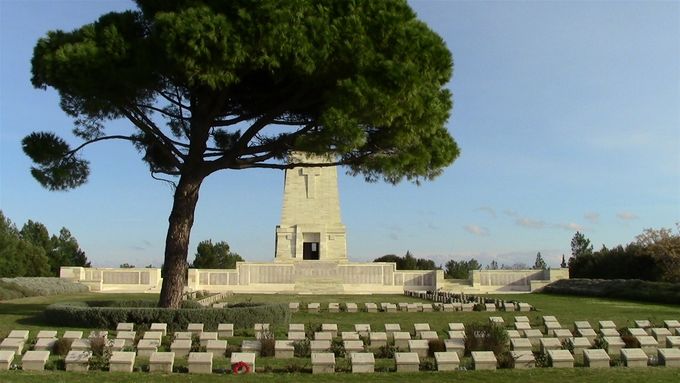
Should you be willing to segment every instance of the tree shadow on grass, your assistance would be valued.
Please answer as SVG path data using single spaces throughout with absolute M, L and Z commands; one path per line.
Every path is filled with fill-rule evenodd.
M 48 306 L 45 304 L 27 304 L 23 303 L 19 304 L 2 302 L 0 305 L 0 316 L 5 315 L 18 316 L 23 317 L 16 320 L 16 323 L 27 325 L 41 326 L 42 325 L 48 325 L 46 318 L 44 315 L 44 309 Z

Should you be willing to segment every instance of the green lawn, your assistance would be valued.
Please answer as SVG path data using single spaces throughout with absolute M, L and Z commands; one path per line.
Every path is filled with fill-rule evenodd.
M 222 374 L 201 375 L 177 374 L 168 375 L 141 373 L 128 374 L 103 372 L 67 373 L 62 371 L 38 373 L 30 373 L 19 371 L 0 373 L 0 381 L 4 383 L 42 383 L 47 379 L 52 383 L 85 383 L 102 382 L 121 383 L 138 382 L 159 383 L 190 382 L 211 383 L 236 381 L 241 382 L 273 382 L 348 382 L 382 382 L 391 383 L 410 382 L 435 383 L 448 382 L 485 383 L 489 382 L 518 383 L 539 382 L 600 383 L 679 382 L 680 376 L 678 369 L 668 369 L 657 367 L 650 367 L 641 369 L 614 368 L 607 370 L 591 370 L 583 368 L 567 369 L 550 369 L 478 371 L 432 372 L 404 373 L 379 373 L 359 375 L 352 375 L 345 373 L 338 373 L 320 376 L 309 374 L 265 373 L 237 376 L 226 376 Z
M 535 306 L 537 310 L 529 313 L 482 312 L 382 313 L 329 313 L 325 310 L 320 313 L 301 312 L 293 314 L 291 322 L 308 324 L 337 323 L 340 331 L 353 329 L 354 323 L 369 323 L 374 329 L 382 330 L 384 323 L 399 323 L 404 330 L 411 330 L 413 323 L 426 322 L 444 338 L 448 322 L 487 322 L 489 316 L 502 316 L 510 324 L 514 315 L 528 315 L 534 325 L 539 325 L 541 315 L 555 315 L 565 327 L 571 328 L 574 320 L 589 320 L 595 327 L 598 320 L 613 320 L 620 328 L 632 326 L 635 319 L 648 319 L 659 325 L 666 319 L 680 319 L 680 305 L 665 305 L 582 297 L 531 294 L 527 295 L 505 295 L 501 298 L 525 301 Z M 352 380 L 367 382 L 409 382 L 417 380 L 424 382 L 443 382 L 463 380 L 467 382 L 533 382 L 554 381 L 560 379 L 572 382 L 680 382 L 680 369 L 669 369 L 662 367 L 653 367 L 642 369 L 629 369 L 618 367 L 607 370 L 593 370 L 582 368 L 559 370 L 548 368 L 538 368 L 530 371 L 522 370 L 499 370 L 494 372 L 474 371 L 459 371 L 448 373 L 421 372 L 416 374 L 378 373 L 367 375 L 351 375 Z M 41 329 L 56 329 L 46 324 L 42 311 L 48 304 L 59 301 L 101 301 L 127 299 L 157 299 L 156 295 L 142 294 L 81 294 L 68 296 L 24 298 L 0 303 L 0 338 L 13 329 L 29 329 L 33 337 Z M 0 372 L 0 383 L 41 382 L 46 378 L 52 382 L 129 382 L 133 380 L 147 382 L 217 382 L 238 378 L 220 374 L 197 376 L 180 373 L 169 375 L 156 375 L 140 372 L 129 374 L 101 372 L 71 373 L 56 371 L 41 373 L 29 373 L 21 371 Z M 326 382 L 347 381 L 351 376 L 345 372 L 318 377 L 307 373 L 282 373 L 295 365 L 304 372 L 310 369 L 309 359 L 300 358 L 285 360 L 269 358 L 257 358 L 258 375 L 238 377 L 240 381 L 302 382 L 311 381 Z M 418 299 L 392 295 L 329 296 L 253 295 L 234 295 L 228 301 L 279 302 L 300 302 L 302 307 L 311 302 L 319 302 L 325 308 L 329 302 L 394 302 L 412 302 Z M 381 370 L 392 369 L 394 361 L 390 360 L 378 360 L 375 368 Z M 215 358 L 214 369 L 225 369 L 229 361 L 224 358 Z M 283 337 L 287 330 L 285 326 L 279 326 L 273 330 L 277 337 Z M 244 337 L 240 336 L 229 340 L 230 344 L 238 344 Z M 143 366 L 146 362 L 141 358 L 136 365 Z M 338 366 L 349 364 L 344 361 L 338 360 Z M 178 360 L 176 364 L 180 366 L 184 363 Z M 462 364 L 469 363 L 466 357 Z M 248 331 L 240 335 L 249 335 Z M 61 331 L 67 328 L 56 328 Z

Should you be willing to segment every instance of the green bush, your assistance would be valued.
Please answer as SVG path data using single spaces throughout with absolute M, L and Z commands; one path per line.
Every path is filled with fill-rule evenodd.
M 434 359 L 430 357 L 426 358 L 425 358 L 420 362 L 419 366 L 419 370 L 422 371 L 437 371 L 437 367 L 436 363 Z
M 49 305 L 44 312 L 45 319 L 50 325 L 109 329 L 114 329 L 119 322 L 130 322 L 142 327 L 147 326 L 151 323 L 168 323 L 168 331 L 177 331 L 187 328 L 188 323 L 203 323 L 206 330 L 216 330 L 219 323 L 233 323 L 235 328 L 252 328 L 255 323 L 286 324 L 290 321 L 290 312 L 286 304 L 264 304 L 252 307 L 232 308 L 171 309 L 152 307 L 122 307 L 104 306 L 90 307 L 86 302 L 65 302 Z
M 465 340 L 466 355 L 474 351 L 493 351 L 497 357 L 507 351 L 509 340 L 509 336 L 506 329 L 500 325 L 492 324 L 469 323 L 465 325 L 465 331 L 466 335 Z
M 346 354 L 346 351 L 344 347 L 344 343 L 341 340 L 337 339 L 333 339 L 331 343 L 331 346 L 330 351 L 334 354 L 336 358 L 345 358 Z
M 621 299 L 649 302 L 677 304 L 680 300 L 680 283 L 653 282 L 638 280 L 613 279 L 609 280 L 599 279 L 564 279 L 553 282 L 542 289 L 544 293 Z
M 68 353 L 71 347 L 72 341 L 74 340 L 70 339 L 61 338 L 61 339 L 56 340 L 52 348 L 52 354 L 60 356 L 66 356 Z
M 294 355 L 295 357 L 304 358 L 309 357 L 311 354 L 311 346 L 310 341 L 309 339 L 306 339 L 302 340 L 296 341 L 293 343 L 294 351 Z
M 389 344 L 384 346 L 380 346 L 377 351 L 374 351 L 374 354 L 375 358 L 382 359 L 393 359 L 396 352 L 399 352 L 399 348 L 395 347 L 393 344 Z
M 54 277 L 18 277 L 16 278 L 0 278 L 0 300 L 4 300 L 35 296 L 41 296 L 69 294 L 88 292 L 89 290 L 85 285 Z

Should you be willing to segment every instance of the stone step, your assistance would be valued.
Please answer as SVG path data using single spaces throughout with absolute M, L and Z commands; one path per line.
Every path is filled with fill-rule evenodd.
M 308 282 L 296 283 L 294 289 L 295 293 L 302 294 L 313 294 L 317 295 L 322 294 L 343 294 L 345 291 L 342 283 L 339 283 L 335 281 L 313 282 Z

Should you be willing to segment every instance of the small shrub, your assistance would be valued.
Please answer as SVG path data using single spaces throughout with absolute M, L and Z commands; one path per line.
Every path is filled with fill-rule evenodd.
M 473 351 L 493 351 L 496 356 L 500 355 L 507 350 L 509 337 L 505 328 L 499 325 L 493 324 L 486 324 L 473 323 L 465 325 L 465 331 L 466 335 L 465 340 L 466 355 Z
M 112 352 L 110 348 L 106 347 L 101 347 L 101 354 L 93 354 L 88 361 L 88 366 L 90 370 L 96 370 L 107 371 L 109 368 L 110 360 Z M 104 345 L 106 344 L 104 340 Z
M 351 372 L 351 362 L 349 358 L 342 358 L 336 360 L 336 372 Z
M 56 340 L 53 346 L 52 351 L 53 354 L 61 356 L 66 356 L 68 353 L 71 347 L 71 345 L 73 341 L 70 339 L 66 339 L 62 338 L 57 340 Z
M 570 351 L 573 355 L 574 351 L 574 348 L 572 343 L 567 340 L 569 339 L 565 339 L 561 341 L 562 349 L 563 349 Z
M 308 339 L 303 339 L 305 340 L 301 340 L 293 342 L 294 352 L 294 356 L 297 357 L 305 358 L 310 356 L 311 354 L 310 340 Z
M 260 353 L 262 357 L 271 357 L 275 355 L 275 339 L 272 333 L 268 331 L 264 331 L 260 339 L 261 347 Z
M 182 366 L 174 365 L 173 368 L 173 373 L 188 373 L 188 367 L 186 366 Z
M 374 352 L 374 357 L 380 359 L 393 359 L 396 352 L 399 352 L 399 349 L 392 344 L 387 344 L 389 345 L 379 347 L 377 351 Z
M 193 334 L 191 338 L 191 347 L 190 352 L 199 352 L 201 348 L 200 341 L 200 339 L 198 335 Z
M 94 338 L 90 338 L 90 349 L 92 352 L 93 356 L 97 356 L 100 357 L 104 355 L 107 347 L 107 342 L 105 338 L 103 337 L 92 337 Z
M 161 343 L 159 347 L 159 351 L 171 351 L 172 337 L 171 335 L 166 335 L 161 337 Z
M 549 367 L 550 364 L 549 361 L 548 355 L 544 353 L 539 353 L 535 354 L 535 367 Z
M 436 363 L 434 359 L 432 358 L 425 358 L 420 362 L 419 369 L 419 370 L 424 371 L 436 371 L 437 369 Z
M 444 340 L 438 339 L 433 339 L 428 341 L 428 354 L 430 357 L 434 357 L 436 351 L 437 352 L 445 352 L 446 348 Z
M 58 362 L 59 360 L 52 359 L 48 359 L 44 366 L 44 369 L 47 371 L 53 371 L 58 369 Z
M 334 354 L 336 358 L 344 358 L 346 355 L 346 351 L 344 347 L 344 345 L 342 341 L 338 339 L 333 339 L 331 343 L 330 351 Z
M 359 338 L 362 342 L 365 346 L 366 345 L 370 344 L 370 340 L 369 336 L 359 336 Z
M 596 349 L 605 349 L 605 351 L 608 347 L 608 343 L 604 338 L 603 334 L 598 334 L 596 338 L 594 339 L 593 343 L 593 347 Z
M 514 358 L 512 358 L 512 356 L 510 352 L 506 351 L 501 353 L 501 354 L 496 356 L 498 364 L 498 367 L 502 369 L 507 368 L 514 368 Z
M 306 338 L 311 339 L 315 338 L 314 337 L 315 332 L 321 331 L 322 327 L 320 323 L 308 323 L 305 327 L 305 332 Z

